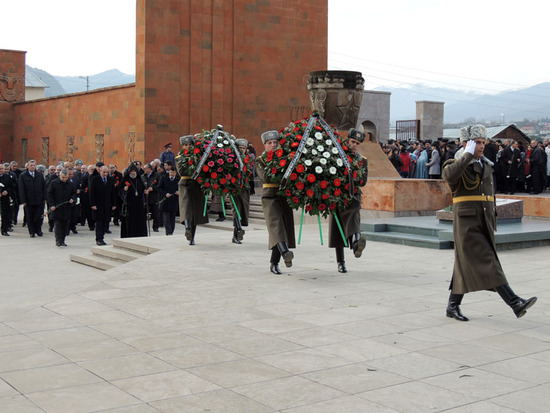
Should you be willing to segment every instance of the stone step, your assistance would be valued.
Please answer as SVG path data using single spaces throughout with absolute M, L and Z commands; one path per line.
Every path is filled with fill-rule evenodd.
M 121 260 L 112 259 L 104 256 L 100 256 L 95 254 L 89 253 L 91 254 L 81 255 L 70 254 L 70 261 L 74 262 L 89 266 L 97 269 L 105 271 L 116 267 L 122 264 Z
M 361 226 L 362 230 L 370 232 L 380 233 L 387 232 L 393 232 L 434 237 L 438 238 L 440 233 L 441 229 L 432 227 L 423 227 L 403 224 L 387 223 L 366 223 Z M 452 228 L 450 225 L 449 228 L 452 234 Z
M 112 239 L 113 246 L 124 249 L 140 253 L 147 254 L 151 254 L 161 250 L 158 248 L 152 247 L 145 245 L 139 244 L 136 242 L 126 239 Z
M 149 254 L 133 250 L 118 247 L 114 245 L 109 245 L 107 246 L 101 246 L 92 247 L 91 250 L 92 254 L 93 254 L 125 262 L 129 262 L 143 257 Z
M 452 241 L 442 240 L 435 236 L 417 235 L 409 233 L 395 232 L 371 232 L 367 231 L 362 233 L 366 236 L 366 240 L 381 242 L 385 242 L 395 244 L 412 246 L 425 248 L 438 249 L 452 249 L 453 245 Z

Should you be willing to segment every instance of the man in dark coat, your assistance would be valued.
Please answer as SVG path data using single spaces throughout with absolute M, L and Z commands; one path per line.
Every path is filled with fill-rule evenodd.
M 503 150 L 502 160 L 503 166 L 504 192 L 510 194 L 515 194 L 516 188 L 516 182 L 519 175 L 520 169 L 522 162 L 521 153 L 518 147 L 518 141 L 514 141 Z
M 357 188 L 357 191 L 353 199 L 345 210 L 336 213 L 349 246 L 353 251 L 355 257 L 360 258 L 366 245 L 366 238 L 361 235 L 360 220 L 360 216 L 362 193 L 361 188 Z M 338 271 L 342 273 L 346 273 L 347 269 L 345 265 L 344 250 L 345 245 L 335 218 L 331 215 L 329 223 L 329 248 L 335 248 L 336 257 L 338 265 Z M 366 136 L 363 132 L 353 129 L 348 132 L 347 145 L 355 152 L 355 156 L 364 158 L 363 159 L 366 176 L 368 175 L 368 161 L 358 151 L 358 147 L 364 140 Z
M 443 177 L 450 187 L 453 197 L 453 225 L 455 260 L 450 288 L 451 292 L 446 312 L 446 316 L 461 321 L 469 321 L 461 312 L 459 306 L 465 293 L 482 290 L 495 290 L 512 309 L 518 318 L 523 316 L 528 308 L 536 302 L 536 297 L 525 300 L 517 296 L 509 286 L 497 255 L 494 234 L 496 219 L 492 162 L 483 156 L 486 134 L 484 125 L 475 125 L 461 130 L 461 140 L 465 148 L 458 151 L 454 161 L 448 161 L 444 166 Z
M 250 186 L 247 181 L 239 194 L 233 195 L 233 199 L 236 205 L 233 205 L 233 218 L 234 228 L 232 242 L 238 244 L 242 244 L 242 240 L 245 233 L 243 226 L 248 226 L 249 211 L 250 203 Z M 243 138 L 234 140 L 241 153 L 241 159 L 245 159 L 248 146 L 248 141 Z M 243 178 L 249 174 L 249 170 L 242 170 Z M 244 164 L 244 168 L 250 168 L 250 164 Z M 253 179 L 252 175 L 249 179 Z
M 106 244 L 104 240 L 104 235 L 108 229 L 109 222 L 111 217 L 111 211 L 115 209 L 115 200 L 114 181 L 108 175 L 108 167 L 102 164 L 99 167 L 99 174 L 96 169 L 92 175 L 89 188 L 90 203 L 95 224 L 96 244 L 101 246 Z
M 109 176 L 114 180 L 114 184 L 115 190 L 118 193 L 121 188 L 120 188 L 123 176 L 123 174 L 117 170 L 117 165 L 113 164 L 109 164 Z M 121 199 L 118 195 L 116 198 L 116 209 L 112 213 L 113 223 L 115 226 L 119 226 L 121 207 Z
M 204 206 L 206 201 L 205 196 L 201 189 L 200 184 L 194 179 L 181 173 L 180 171 L 181 178 L 179 182 L 179 202 L 180 222 L 186 226 L 185 235 L 190 245 L 195 245 L 196 226 L 201 224 L 205 224 L 209 222 L 207 214 L 204 214 Z M 180 144 L 183 150 L 192 148 L 195 142 L 193 135 L 180 136 Z
M 89 165 L 82 170 L 81 182 L 81 186 L 83 195 L 81 199 L 81 205 L 80 224 L 85 226 L 86 220 L 90 231 L 93 231 L 95 228 L 95 223 L 92 216 L 92 211 L 90 206 L 90 202 L 89 191 L 92 177 L 95 171 L 95 165 Z
M 36 171 L 36 161 L 32 159 L 28 161 L 28 169 L 19 176 L 19 194 L 21 202 L 24 208 L 29 234 L 32 239 L 36 235 L 43 236 L 42 228 L 44 210 L 44 206 L 47 196 L 44 176 L 40 173 Z
M 75 190 L 75 201 L 71 205 L 71 218 L 69 224 L 69 228 L 67 231 L 67 235 L 69 232 L 69 230 L 76 234 L 78 233 L 76 226 L 78 222 L 80 215 L 80 202 L 82 190 L 81 189 L 81 184 L 80 180 L 77 176 L 73 168 L 68 168 L 68 182 L 72 184 L 72 185 Z
M 54 221 L 56 247 L 67 246 L 65 242 L 65 238 L 69 230 L 69 225 L 72 213 L 72 206 L 76 201 L 76 190 L 72 183 L 68 181 L 69 175 L 67 170 L 63 169 L 60 173 L 59 178 L 52 181 L 48 189 L 49 214 L 51 214 Z
M 148 207 L 148 211 L 152 218 L 153 222 L 153 231 L 158 233 L 160 224 L 160 217 L 158 205 L 159 198 L 158 193 L 159 174 L 153 170 L 152 164 L 145 164 L 143 169 L 145 174 L 141 175 L 145 185 L 145 189 L 146 201 Z
M 263 184 L 262 202 L 262 206 L 269 236 L 268 248 L 272 251 L 270 261 L 270 271 L 275 274 L 282 274 L 278 264 L 282 255 L 286 267 L 291 267 L 294 256 L 293 252 L 288 249 L 296 247 L 293 211 L 288 204 L 285 198 L 277 194 L 279 187 L 279 183 L 273 183 L 268 180 L 265 169 L 266 165 L 264 160 L 261 156 L 257 159 L 256 166 L 257 175 Z M 262 133 L 261 138 L 264 145 L 265 151 L 273 151 L 277 148 L 279 137 L 278 131 L 273 130 Z
M 531 148 L 531 155 L 529 160 L 531 167 L 532 185 L 532 189 L 531 194 L 538 194 L 543 191 L 544 183 L 544 174 L 543 170 L 545 153 L 542 150 L 536 140 L 532 140 L 530 144 Z
M 145 237 L 148 235 L 146 219 L 146 210 L 144 205 L 145 199 L 144 191 L 145 185 L 138 173 L 138 169 L 134 163 L 131 163 L 127 169 L 120 185 L 118 193 L 121 200 L 121 238 L 134 237 Z
M 175 228 L 175 222 L 176 214 L 179 208 L 178 201 L 179 192 L 178 185 L 177 173 L 175 169 L 170 169 L 167 175 L 162 176 L 158 185 L 159 195 L 159 208 L 162 214 L 164 225 L 166 235 L 173 235 Z
M 12 209 L 13 199 L 15 194 L 12 176 L 9 173 L 9 167 L 7 168 L 8 172 L 6 174 L 4 165 L 0 163 L 0 205 L 1 217 L 0 215 L 1 223 L 1 236 L 9 236 L 9 231 L 11 227 L 13 214 Z
M 14 181 L 14 195 L 12 212 L 13 216 L 12 221 L 12 225 L 17 225 L 18 215 L 19 211 L 20 201 L 18 190 L 18 183 L 19 177 L 23 171 L 18 168 L 18 164 L 15 160 L 10 163 L 10 173 Z

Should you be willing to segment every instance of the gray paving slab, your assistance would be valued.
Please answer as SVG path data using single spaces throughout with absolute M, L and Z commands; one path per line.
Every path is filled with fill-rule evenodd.
M 464 324 L 444 317 L 454 252 L 369 242 L 361 260 L 347 253 L 348 274 L 338 274 L 333 251 L 321 245 L 318 225 L 304 224 L 301 243 L 296 250 L 294 264 L 279 277 L 268 272 L 267 230 L 259 224 L 248 228 L 242 245 L 231 244 L 230 221 L 197 229 L 197 245 L 189 246 L 178 226 L 175 236 L 165 237 L 162 232 L 134 241 L 159 251 L 104 272 L 69 261 L 69 254 L 86 254 L 94 244 L 94 234 L 86 229 L 67 238 L 68 248 L 55 247 L 52 233 L 32 240 L 20 225 L 10 237 L 0 237 L 2 272 L 0 276 L 0 412 L 108 412 L 119 413 L 190 412 L 318 413 L 327 412 L 547 412 L 547 396 L 550 385 L 550 325 L 548 321 L 550 246 L 498 253 L 511 285 L 522 296 L 538 295 L 539 300 L 523 319 L 517 319 L 494 292 L 479 292 L 466 295 L 461 309 L 471 320 Z M 119 236 L 116 226 L 106 240 L 110 243 Z M 323 236 L 326 243 L 327 225 L 323 223 Z

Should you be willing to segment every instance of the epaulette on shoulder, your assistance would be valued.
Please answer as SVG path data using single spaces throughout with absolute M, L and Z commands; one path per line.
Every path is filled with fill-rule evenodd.
M 446 167 L 454 163 L 455 161 L 456 163 L 456 159 L 452 158 L 454 159 L 449 159 L 443 163 L 442 168 L 442 170 Z

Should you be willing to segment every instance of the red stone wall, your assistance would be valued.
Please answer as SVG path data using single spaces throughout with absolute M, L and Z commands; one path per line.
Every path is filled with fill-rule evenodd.
M 136 79 L 138 140 L 145 140 L 145 155 L 147 159 L 154 157 L 168 140 L 176 143 L 179 136 L 213 128 L 218 123 L 237 136 L 250 139 L 259 151 L 261 147 L 259 135 L 267 129 L 284 127 L 292 117 L 291 108 L 310 107 L 309 97 L 305 88 L 308 74 L 314 70 L 325 70 L 327 65 L 327 0 L 236 0 L 232 1 L 206 0 L 175 1 L 137 0 L 137 58 Z
M 143 152 L 143 145 L 132 145 L 132 137 L 135 133 L 135 87 L 134 84 L 81 93 L 14 104 L 15 125 L 14 130 L 15 139 L 13 145 L 15 153 L 24 156 L 22 149 L 23 138 L 28 140 L 26 159 L 16 158 L 21 164 L 32 157 L 39 163 L 55 164 L 60 160 L 82 159 L 87 165 L 99 160 L 108 163 L 116 163 L 121 171 L 127 164 L 134 152 Z M 44 138 L 49 138 L 49 147 L 43 147 Z

